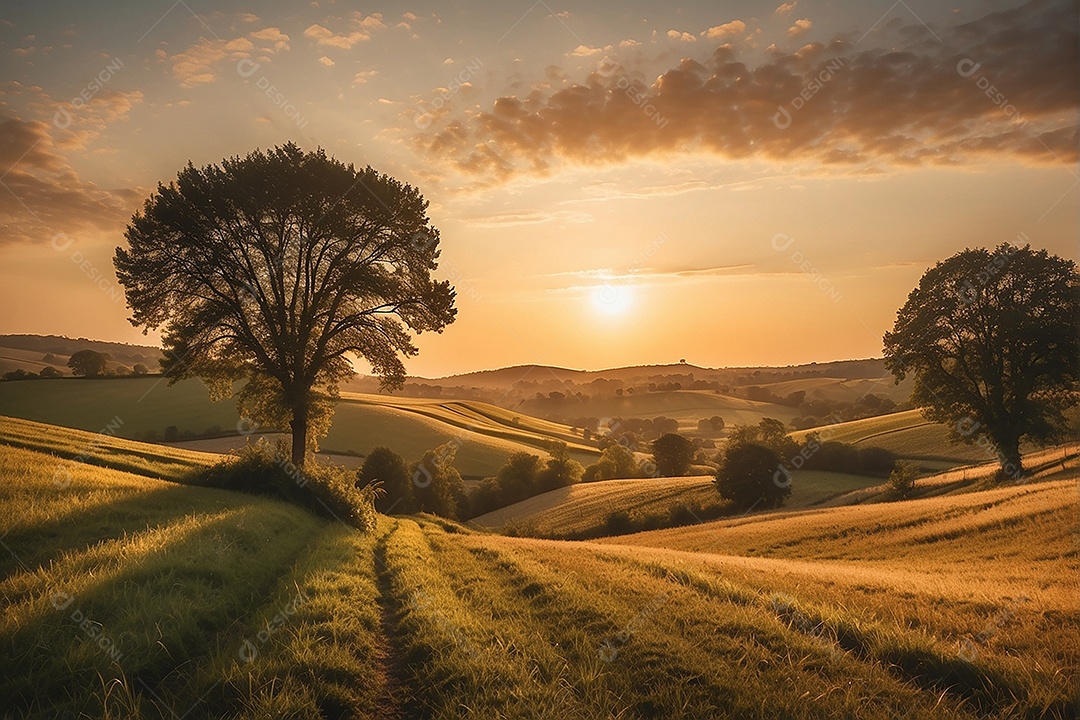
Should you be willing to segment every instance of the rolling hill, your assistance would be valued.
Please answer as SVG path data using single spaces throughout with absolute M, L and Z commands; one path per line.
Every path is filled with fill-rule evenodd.
M 411 462 L 428 450 L 450 441 L 459 445 L 455 465 L 464 476 L 481 477 L 494 474 L 511 453 L 520 451 L 543 454 L 546 442 L 558 440 L 570 443 L 572 456 L 586 464 L 595 460 L 599 451 L 583 444 L 566 427 L 475 401 L 440 401 L 343 393 L 330 432 L 320 445 L 338 461 L 349 461 L 349 455 L 364 455 L 377 445 L 391 446 Z M 39 380 L 0 382 L 0 414 L 93 431 L 114 425 L 113 434 L 127 438 L 144 437 L 152 431 L 155 438 L 163 438 L 168 427 L 219 437 L 179 443 L 189 449 L 223 453 L 247 443 L 247 437 L 237 433 L 250 427 L 239 420 L 234 401 L 210 402 L 207 389 L 199 380 L 184 380 L 170 386 L 164 378 L 151 376 L 139 378 Z
M 1059 529 L 1076 519 L 1075 481 L 1018 486 L 925 501 L 780 514 L 588 543 L 507 538 L 471 532 L 452 523 L 427 517 L 383 519 L 369 536 L 268 499 L 171 483 L 76 462 L 65 485 L 55 483 L 53 455 L 0 443 L 0 510 L 6 519 L 0 594 L 0 694 L 10 717 L 45 716 L 232 718 L 418 717 L 643 718 L 896 718 L 1075 717 L 1075 685 L 1080 669 L 1080 616 L 1076 582 L 1080 565 L 1074 539 Z M 131 443 L 125 449 L 151 457 L 161 447 Z

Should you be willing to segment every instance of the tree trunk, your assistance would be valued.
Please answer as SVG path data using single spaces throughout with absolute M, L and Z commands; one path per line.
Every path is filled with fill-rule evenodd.
M 308 421 L 306 408 L 293 410 L 293 418 L 291 421 L 292 441 L 291 460 L 294 466 L 298 468 L 302 468 L 305 460 L 306 452 L 307 429 Z
M 1009 438 L 998 443 L 1000 468 L 998 472 L 998 482 L 1022 480 L 1023 475 L 1022 456 L 1020 452 L 1018 439 Z

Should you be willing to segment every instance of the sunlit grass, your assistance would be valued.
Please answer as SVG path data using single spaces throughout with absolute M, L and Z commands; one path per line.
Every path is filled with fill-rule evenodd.
M 927 718 L 1074 717 L 1073 694 L 1080 666 L 1080 610 L 1077 599 L 1078 548 L 1072 535 L 1078 498 L 1075 481 L 1046 482 L 908 502 L 753 516 L 590 544 L 489 536 L 429 518 L 381 519 L 375 533 L 365 535 L 274 500 L 175 484 L 86 464 L 74 466 L 66 483 L 54 482 L 56 457 L 22 448 L 0 447 L 0 503 L 7 560 L 0 586 L 0 694 L 10 717 L 218 718 L 550 717 Z M 133 444 L 126 450 L 153 456 L 153 447 Z

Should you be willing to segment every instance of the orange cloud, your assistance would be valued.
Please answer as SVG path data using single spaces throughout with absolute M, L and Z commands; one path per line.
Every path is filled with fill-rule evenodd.
M 788 28 L 787 33 L 788 37 L 796 37 L 808 31 L 812 26 L 812 21 L 803 17 L 802 19 L 796 20 L 792 26 Z
M 0 122 L 0 222 L 4 227 L 4 233 L 0 234 L 0 243 L 32 242 L 47 243 L 59 233 L 72 237 L 82 233 L 119 232 L 139 201 L 139 193 L 132 190 L 107 190 L 81 180 L 65 159 L 56 153 L 50 134 L 50 126 L 41 122 L 10 119 Z
M 448 113 L 413 137 L 418 149 L 452 171 L 499 180 L 522 174 L 547 174 L 559 163 L 608 164 L 668 153 L 708 153 L 731 158 L 757 157 L 846 167 L 856 171 L 877 171 L 882 165 L 961 164 L 996 155 L 1034 163 L 1074 162 L 1078 159 L 1076 111 L 1080 103 L 1080 73 L 1075 63 L 1076 34 L 1066 2 L 1051 6 L 1038 1 L 945 30 L 945 43 L 929 42 L 928 31 L 917 23 L 901 30 L 908 47 L 859 49 L 846 40 L 809 44 L 792 54 L 773 50 L 770 61 L 754 68 L 743 63 L 730 45 L 722 46 L 703 62 L 687 58 L 649 83 L 617 73 L 591 75 L 583 84 L 538 84 L 517 96 L 500 97 L 487 109 Z
M 727 23 L 709 28 L 703 34 L 706 38 L 713 39 L 723 38 L 729 35 L 735 35 L 742 34 L 746 29 L 745 23 L 739 20 L 735 20 Z

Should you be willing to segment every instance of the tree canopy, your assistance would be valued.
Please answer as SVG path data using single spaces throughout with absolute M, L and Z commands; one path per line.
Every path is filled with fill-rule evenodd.
M 1075 263 L 1040 250 L 1003 244 L 992 252 L 986 249 L 967 249 L 929 268 L 898 313 L 893 330 L 884 335 L 886 365 L 898 382 L 910 374 L 914 376 L 913 400 L 930 419 L 948 424 L 952 439 L 969 443 L 982 442 L 997 455 L 1001 468 L 998 476 L 1020 478 L 1023 472 L 1020 445 L 1022 441 L 1047 442 L 1061 438 L 1066 430 L 1064 411 L 1078 401 L 1076 384 L 1080 376 L 1080 281 Z
M 661 477 L 672 477 L 685 475 L 688 471 L 694 457 L 694 447 L 692 442 L 686 438 L 675 433 L 666 433 L 652 442 L 651 447 L 657 475 Z
M 431 279 L 439 256 L 439 235 L 426 214 L 427 202 L 416 189 L 368 167 L 360 170 L 327 156 L 322 149 L 306 153 L 292 143 L 199 168 L 189 163 L 168 186 L 160 185 L 126 227 L 127 248 L 117 248 L 114 263 L 136 326 L 162 330 L 166 359 L 162 366 L 171 381 L 193 376 L 204 378 L 216 398 L 230 396 L 235 380 L 247 380 L 238 396 L 241 413 L 263 425 L 292 428 L 291 462 L 301 467 L 311 443 L 327 429 L 339 382 L 353 374 L 349 354 L 365 359 L 387 388 L 400 387 L 405 375 L 402 358 L 417 353 L 411 334 L 441 330 L 455 319 L 454 291 L 449 282 Z
M 76 376 L 96 377 L 105 374 L 107 370 L 109 355 L 89 349 L 84 349 L 73 353 L 69 358 L 67 365 L 72 370 L 72 374 Z

